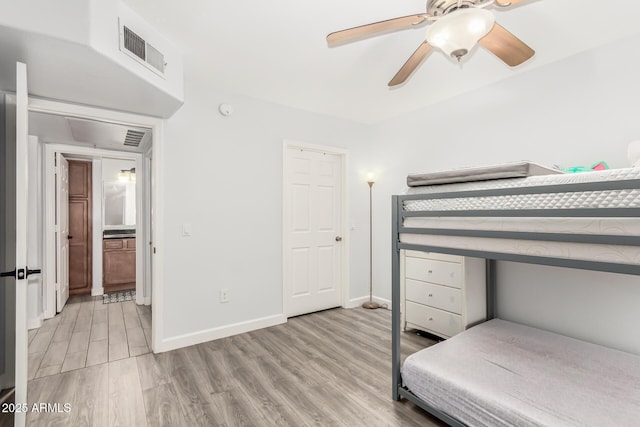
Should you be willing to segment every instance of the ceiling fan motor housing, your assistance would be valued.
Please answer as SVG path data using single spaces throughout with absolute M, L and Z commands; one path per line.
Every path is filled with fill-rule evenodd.
M 494 0 L 428 0 L 427 5 L 427 13 L 434 17 L 442 16 L 461 8 L 482 7 L 494 2 Z

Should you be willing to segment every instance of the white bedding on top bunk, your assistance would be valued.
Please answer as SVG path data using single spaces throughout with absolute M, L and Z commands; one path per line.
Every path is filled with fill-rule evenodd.
M 441 236 L 402 233 L 399 240 L 404 243 L 528 255 L 538 255 L 560 258 L 640 265 L 640 247 L 630 246 L 552 242 L 524 240 Z M 405 218 L 403 225 L 407 227 L 420 228 L 465 229 L 497 231 L 514 231 L 538 233 L 551 233 L 640 236 L 640 221 L 636 218 L 568 218 L 486 217 L 443 217 Z M 540 209 L 640 207 L 640 189 L 626 190 L 491 197 L 406 201 L 406 211 L 429 210 L 448 211 L 482 209 Z M 640 179 L 640 168 L 628 168 L 576 174 L 546 175 L 531 177 L 417 187 L 409 188 L 405 194 L 419 194 L 552 185 Z
M 470 426 L 598 426 L 636 426 L 640 424 L 640 356 L 633 355 L 549 332 L 497 319 L 493 319 L 408 357 L 402 368 L 403 381 L 413 393 L 431 405 Z

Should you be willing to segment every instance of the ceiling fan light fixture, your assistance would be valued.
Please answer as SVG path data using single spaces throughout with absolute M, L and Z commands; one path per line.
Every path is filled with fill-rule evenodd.
M 492 13 L 486 10 L 477 8 L 464 8 L 452 12 L 440 18 L 429 27 L 426 33 L 426 41 L 431 45 L 440 49 L 448 56 L 450 56 L 460 61 L 462 57 L 468 53 L 478 42 L 482 38 L 490 32 L 494 25 L 495 19 Z

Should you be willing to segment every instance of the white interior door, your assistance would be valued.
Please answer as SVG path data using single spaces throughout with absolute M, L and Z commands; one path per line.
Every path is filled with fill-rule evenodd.
M 56 226 L 57 256 L 56 307 L 57 313 L 61 312 L 69 297 L 69 195 L 69 169 L 68 162 L 60 153 L 56 153 L 56 218 L 57 222 Z
M 284 214 L 285 239 L 284 262 L 284 285 L 286 314 L 288 317 L 340 306 L 342 297 L 342 264 L 342 226 L 341 221 L 342 159 L 340 155 L 288 147 L 285 157 Z
M 3 206 L 1 231 L 4 247 L 0 259 L 2 270 L 2 287 L 0 291 L 4 305 L 0 313 L 2 317 L 2 364 L 0 368 L 0 389 L 14 389 L 13 402 L 20 404 L 27 404 L 27 344 L 27 280 L 29 273 L 27 265 L 28 189 L 28 106 L 26 64 L 17 63 L 16 72 L 16 96 L 6 96 L 5 122 L 6 126 L 6 134 L 0 138 L 5 143 L 1 146 L 3 165 L 0 169 L 2 177 L 1 183 L 3 187 L 1 191 Z M 14 422 L 16 426 L 24 426 L 26 420 L 24 411 L 14 411 Z M 8 415 L 2 412 L 3 417 Z

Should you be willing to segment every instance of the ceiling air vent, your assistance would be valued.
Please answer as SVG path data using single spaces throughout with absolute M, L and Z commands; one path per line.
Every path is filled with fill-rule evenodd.
M 145 135 L 145 132 L 144 132 L 128 129 L 125 138 L 124 145 L 128 146 L 137 147 L 139 146 L 141 142 Z
M 157 49 L 142 37 L 125 25 L 121 25 L 120 38 L 120 50 L 137 60 L 158 74 L 164 77 L 165 68 L 166 64 L 164 58 L 164 54 Z

